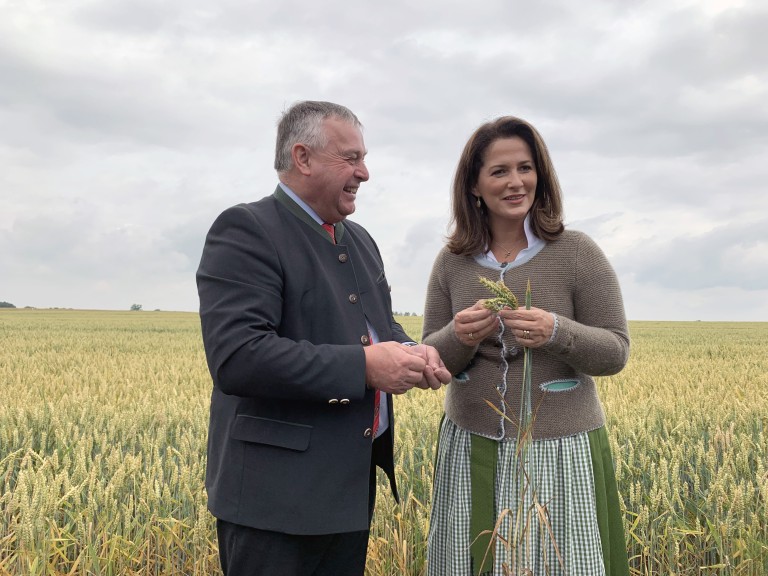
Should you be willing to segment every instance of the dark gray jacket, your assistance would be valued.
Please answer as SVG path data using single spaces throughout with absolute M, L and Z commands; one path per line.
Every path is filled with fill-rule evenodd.
M 206 484 L 210 511 L 218 518 L 246 526 L 294 534 L 324 534 L 368 529 L 369 482 L 372 445 L 370 434 L 375 393 L 366 388 L 364 346 L 368 344 L 367 319 L 382 341 L 405 342 L 411 340 L 392 316 L 389 289 L 378 247 L 360 225 L 347 221 L 337 225 L 335 245 L 326 232 L 278 187 L 273 195 L 254 203 L 237 205 L 223 212 L 209 230 L 197 276 L 203 339 L 213 385 L 211 403 Z M 385 469 L 396 497 L 391 442 L 386 443 L 390 448 L 378 464 Z M 393 435 L 391 398 L 388 394 L 390 421 L 388 434 Z

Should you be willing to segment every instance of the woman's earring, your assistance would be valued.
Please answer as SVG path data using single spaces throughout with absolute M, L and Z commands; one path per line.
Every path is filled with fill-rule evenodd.
M 477 208 L 481 208 L 481 201 L 479 196 L 477 196 L 476 199 L 476 206 Z

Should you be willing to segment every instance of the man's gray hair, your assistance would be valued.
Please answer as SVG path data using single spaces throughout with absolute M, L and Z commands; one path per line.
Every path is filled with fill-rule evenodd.
M 322 122 L 328 118 L 336 118 L 350 123 L 362 130 L 362 125 L 357 117 L 347 107 L 329 102 L 319 101 L 303 101 L 294 104 L 284 112 L 278 124 L 274 167 L 278 173 L 289 171 L 293 166 L 291 150 L 295 143 L 302 143 L 311 148 L 323 148 L 327 143 L 327 139 L 322 127 Z

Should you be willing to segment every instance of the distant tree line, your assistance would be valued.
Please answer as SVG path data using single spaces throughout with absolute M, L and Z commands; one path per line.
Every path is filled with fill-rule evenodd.
M 420 315 L 416 313 L 406 312 L 401 312 L 395 311 L 394 310 L 393 315 L 398 316 L 413 316 L 415 317 Z
M 16 306 L 11 303 L 3 301 L 1 302 L 0 303 L 0 308 L 16 308 Z

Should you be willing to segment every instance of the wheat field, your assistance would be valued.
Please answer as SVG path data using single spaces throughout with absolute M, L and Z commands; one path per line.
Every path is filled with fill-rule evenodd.
M 129 575 L 172 574 L 206 575 L 218 573 L 214 523 L 206 509 L 203 485 L 210 380 L 205 364 L 197 315 L 191 313 L 46 310 L 1 310 L 0 321 L 0 575 L 124 574 Z M 624 372 L 598 381 L 608 421 L 623 508 L 633 575 L 768 575 L 768 353 L 768 323 L 631 322 L 632 358 Z M 414 390 L 396 399 L 397 471 L 402 503 L 396 505 L 381 481 L 370 545 L 367 575 L 376 576 L 424 574 L 434 442 L 441 413 L 442 392 Z M 421 331 L 421 317 L 400 318 L 406 330 L 417 339 Z

